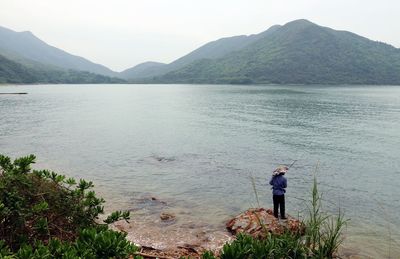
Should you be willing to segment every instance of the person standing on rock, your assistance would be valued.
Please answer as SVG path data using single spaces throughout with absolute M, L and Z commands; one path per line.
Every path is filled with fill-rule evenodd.
M 280 209 L 280 213 L 281 219 L 286 219 L 285 212 L 285 194 L 287 186 L 287 180 L 284 176 L 286 172 L 290 169 L 286 166 L 279 166 L 279 167 L 275 169 L 272 175 L 272 177 L 269 183 L 272 187 L 273 198 L 274 214 L 275 217 L 278 218 L 278 208 Z

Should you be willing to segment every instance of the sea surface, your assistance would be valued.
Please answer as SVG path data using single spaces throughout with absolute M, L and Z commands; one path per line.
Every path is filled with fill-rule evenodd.
M 180 221 L 202 221 L 211 228 L 222 229 L 227 219 L 252 206 L 271 207 L 271 191 L 267 183 L 274 168 L 281 164 L 289 164 L 297 160 L 288 173 L 287 210 L 290 215 L 305 216 L 314 175 L 322 192 L 324 210 L 337 214 L 340 209 L 350 220 L 345 231 L 347 246 L 373 258 L 400 258 L 400 87 L 392 86 L 281 86 L 203 85 L 32 85 L 0 86 L 0 92 L 27 92 L 27 95 L 0 95 L 0 153 L 15 157 L 34 153 L 37 157 L 36 168 L 47 168 L 75 177 L 91 180 L 95 183 L 97 191 L 107 199 L 109 209 L 128 209 L 134 212 L 148 209 L 146 199 L 153 197 L 168 203 L 168 208 L 175 213 Z M 258 202 L 252 186 L 251 177 L 255 180 Z

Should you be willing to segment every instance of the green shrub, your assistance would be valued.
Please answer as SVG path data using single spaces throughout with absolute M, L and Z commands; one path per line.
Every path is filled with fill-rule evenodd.
M 0 258 L 3 258 L 7 256 L 11 255 L 11 250 L 6 246 L 8 245 L 6 245 L 4 240 L 0 240 Z
M 202 256 L 202 259 L 215 259 L 215 258 L 214 254 L 210 251 L 205 251 Z
M 94 228 L 82 230 L 76 242 L 76 246 L 79 250 L 84 251 L 92 251 L 96 258 L 108 258 L 123 257 L 127 257 L 137 251 L 137 248 L 130 243 L 130 242 L 126 240 L 126 234 L 124 233 L 108 230 L 101 230 Z
M 227 244 L 223 247 L 220 258 L 223 259 L 233 258 L 231 259 L 252 258 L 305 258 L 308 250 L 304 246 L 300 237 L 291 233 L 285 233 L 282 235 L 269 235 L 263 239 L 256 239 L 250 236 L 242 234 L 238 235 L 236 240 L 229 244 Z
M 78 183 L 72 178 L 67 178 L 54 172 L 46 170 L 32 170 L 31 166 L 35 161 L 34 155 L 19 158 L 13 161 L 8 157 L 0 154 L 0 258 L 6 257 L 11 258 L 127 258 L 136 252 L 138 248 L 126 240 L 126 234 L 109 230 L 107 224 L 122 219 L 129 220 L 129 212 L 118 211 L 113 213 L 105 220 L 106 225 L 98 223 L 99 215 L 103 213 L 104 199 L 96 197 L 95 191 L 92 191 L 93 183 L 81 179 Z
M 16 257 L 21 259 L 38 258 L 83 258 L 87 259 L 106 258 L 127 258 L 132 254 L 137 253 L 137 248 L 125 239 L 125 234 L 111 230 L 91 228 L 82 230 L 78 238 L 74 243 L 64 242 L 57 239 L 50 239 L 47 246 L 39 241 L 33 246 L 27 245 L 22 245 L 20 249 L 16 252 Z

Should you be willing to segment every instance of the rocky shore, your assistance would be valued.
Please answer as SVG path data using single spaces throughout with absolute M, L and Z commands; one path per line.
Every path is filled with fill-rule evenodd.
M 287 220 L 278 220 L 273 215 L 272 210 L 261 208 L 252 208 L 226 221 L 226 229 L 217 230 L 209 228 L 207 225 L 200 222 L 180 222 L 180 218 L 168 211 L 163 211 L 152 218 L 152 222 L 145 224 L 139 219 L 132 218 L 129 222 L 123 221 L 119 221 L 113 224 L 114 229 L 127 233 L 127 239 L 141 247 L 140 254 L 146 258 L 179 258 L 183 256 L 189 256 L 192 258 L 199 258 L 203 252 L 208 250 L 218 254 L 225 243 L 233 241 L 237 233 L 246 233 L 254 237 L 259 238 L 268 233 L 281 234 L 286 230 L 299 232 L 304 231 L 302 223 L 299 220 L 289 216 Z M 163 203 L 155 198 L 150 198 L 155 202 Z

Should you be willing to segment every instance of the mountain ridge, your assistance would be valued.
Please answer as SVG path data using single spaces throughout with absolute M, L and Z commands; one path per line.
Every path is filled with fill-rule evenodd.
M 259 40 L 240 50 L 215 60 L 207 59 L 199 60 L 183 68 L 153 79 L 152 82 L 197 83 L 246 83 L 301 84 L 400 84 L 400 50 L 388 44 L 370 40 L 366 38 L 350 32 L 333 30 L 302 19 L 290 22 L 280 27 L 270 36 Z
M 29 61 L 28 65 L 17 62 L 6 57 L 0 54 L 0 83 L 11 84 L 27 84 L 50 83 L 57 84 L 61 83 L 66 84 L 72 84 L 85 83 L 89 84 L 108 83 L 124 83 L 124 80 L 83 71 L 79 71 L 68 69 L 69 70 L 52 67 L 33 61 Z
M 123 71 L 125 74 L 124 79 L 133 79 L 156 76 L 170 72 L 183 67 L 197 60 L 205 58 L 215 59 L 223 56 L 237 50 L 241 49 L 255 41 L 261 38 L 266 37 L 281 26 L 279 25 L 275 25 L 262 32 L 257 34 L 245 35 L 241 35 L 221 38 L 207 43 L 168 64 L 161 67 L 157 67 L 155 70 L 153 66 L 151 73 L 146 73 L 142 74 L 136 73 L 132 77 L 133 73 L 126 73 L 127 70 Z M 135 68 L 136 66 L 129 69 L 136 72 Z M 146 62 L 139 64 L 140 65 L 146 63 Z
M 113 71 L 102 65 L 94 63 L 82 57 L 74 55 L 52 46 L 38 38 L 31 31 L 17 32 L 0 26 L 0 54 L 4 63 L 4 70 L 10 73 L 8 65 L 18 70 L 19 66 L 8 62 L 13 61 L 21 65 L 25 70 L 34 71 L 53 79 L 49 72 L 66 76 L 72 68 L 75 74 L 79 71 L 87 71 L 88 78 L 93 78 L 92 73 L 122 78 L 132 83 L 170 83 L 255 84 L 400 84 L 400 49 L 386 43 L 371 40 L 367 38 L 345 30 L 336 30 L 316 24 L 305 19 L 298 19 L 282 25 L 275 25 L 258 34 L 242 35 L 221 38 L 207 43 L 168 64 L 151 61 L 142 63 L 118 73 Z
M 17 32 L 7 28 L 0 26 L 0 53 L 5 51 L 25 58 L 45 64 L 56 66 L 60 68 L 80 70 L 110 76 L 114 76 L 118 74 L 103 65 L 94 63 L 82 57 L 72 54 L 48 44 L 29 31 Z

